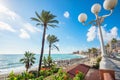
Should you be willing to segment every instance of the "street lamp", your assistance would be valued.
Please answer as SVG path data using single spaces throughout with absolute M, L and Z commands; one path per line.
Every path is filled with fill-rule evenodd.
M 86 25 L 91 24 L 98 27 L 100 39 L 101 53 L 102 60 L 101 61 L 100 66 L 101 68 L 105 68 L 107 65 L 107 68 L 109 64 L 110 65 L 106 57 L 106 55 L 104 45 L 103 37 L 101 27 L 101 25 L 105 18 L 111 15 L 113 11 L 113 10 L 117 4 L 118 1 L 116 0 L 105 0 L 103 4 L 103 6 L 105 10 L 109 10 L 110 12 L 110 13 L 106 15 L 100 16 L 97 14 L 99 13 L 101 9 L 101 5 L 97 3 L 92 6 L 91 8 L 91 12 L 95 15 L 96 19 L 91 21 L 90 22 L 86 24 L 85 22 L 87 19 L 87 15 L 85 13 L 81 13 L 78 17 L 78 20 L 82 23 L 84 24 L 82 25 Z

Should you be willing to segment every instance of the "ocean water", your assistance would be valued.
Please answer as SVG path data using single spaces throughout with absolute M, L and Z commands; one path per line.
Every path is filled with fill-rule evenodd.
M 20 62 L 19 60 L 24 57 L 24 54 L 0 54 L 0 71 L 4 69 L 15 68 L 19 67 L 23 67 L 25 65 L 21 63 Z M 69 59 L 80 58 L 85 57 L 81 55 L 71 54 L 53 54 L 51 55 L 53 60 L 64 60 Z M 33 66 L 39 65 L 38 64 L 40 54 L 39 56 L 39 54 L 35 54 L 35 56 L 36 60 L 34 65 Z M 44 54 L 45 57 L 49 56 L 47 55 L 49 54 Z

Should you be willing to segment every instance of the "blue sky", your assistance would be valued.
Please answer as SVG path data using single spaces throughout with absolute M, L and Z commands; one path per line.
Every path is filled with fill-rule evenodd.
M 78 20 L 78 15 L 83 12 L 87 14 L 88 18 L 87 22 L 91 20 L 95 19 L 95 17 L 91 12 L 91 6 L 95 3 L 101 3 L 101 7 L 104 0 L 0 0 L 0 54 L 19 53 L 23 53 L 28 50 L 37 53 L 39 53 L 41 48 L 41 41 L 43 28 L 41 26 L 37 27 L 35 26 L 36 22 L 31 21 L 30 17 L 35 17 L 35 12 L 36 10 L 39 14 L 43 10 L 52 11 L 50 12 L 57 16 L 56 19 L 59 21 L 58 28 L 48 28 L 46 37 L 49 34 L 53 34 L 57 36 L 60 40 L 56 45 L 60 47 L 60 52 L 56 51 L 58 50 L 53 50 L 53 53 L 70 53 L 77 50 L 87 50 L 88 48 L 95 47 L 100 47 L 99 45 L 98 32 L 96 27 L 90 25 L 88 26 L 83 26 Z M 119 21 L 120 17 L 120 1 L 119 1 L 112 15 L 111 16 L 106 18 L 102 26 L 102 28 L 104 36 L 105 43 L 114 38 L 120 39 L 120 25 Z M 104 10 L 103 7 L 99 15 L 101 15 L 109 13 L 109 11 Z M 46 41 L 45 46 L 45 53 L 48 53 L 48 45 Z

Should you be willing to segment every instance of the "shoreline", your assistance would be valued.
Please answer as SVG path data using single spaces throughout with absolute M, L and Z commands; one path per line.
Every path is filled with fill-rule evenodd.
M 21 66 L 23 67 L 19 67 L 8 69 L 7 70 L 9 71 L 3 72 L 5 71 L 1 72 L 0 73 L 0 80 L 6 80 L 6 79 L 13 70 L 14 74 L 20 74 L 26 71 L 25 67 Z M 34 66 L 30 68 L 29 71 L 33 70 L 37 70 L 37 67 L 39 66 Z
M 63 62 L 67 63 L 65 62 L 70 63 L 77 59 L 82 59 L 88 57 L 85 55 L 74 54 L 72 55 L 82 56 L 78 58 L 73 58 L 61 59 L 57 59 L 55 60 L 53 59 L 54 62 L 57 63 L 55 62 L 60 63 L 56 65 L 58 65 L 63 63 Z M 25 65 L 21 65 L 19 66 L 7 68 L 3 68 L 3 70 L 1 67 L 0 72 L 0 75 L 11 71 L 13 70 L 14 71 L 16 69 L 26 68 L 23 66 Z M 35 63 L 32 67 L 36 67 L 38 64 L 39 63 Z M 1 73 L 1 72 L 5 72 L 3 73 Z M 26 69 L 24 69 L 24 70 L 25 70 Z
M 79 64 L 84 62 L 82 61 L 84 61 L 89 58 L 86 57 L 84 58 L 78 58 L 66 60 L 60 60 L 54 61 L 58 68 L 59 67 L 63 67 L 61 68 L 66 69 L 66 67 L 71 66 L 75 64 L 76 64 L 80 63 Z M 6 69 L 5 73 L 4 71 L 0 71 L 0 80 L 2 80 L 6 78 L 7 78 L 11 71 L 12 73 L 12 70 L 15 74 L 19 74 L 25 71 L 25 67 L 24 66 L 20 67 L 8 69 Z M 38 68 L 38 66 L 34 66 L 30 68 L 29 71 L 33 70 L 37 70 Z

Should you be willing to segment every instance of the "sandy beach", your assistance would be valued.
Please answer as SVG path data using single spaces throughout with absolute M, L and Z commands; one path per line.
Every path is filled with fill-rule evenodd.
M 0 80 L 6 80 L 6 79 L 8 76 L 12 71 L 16 74 L 19 74 L 25 71 L 26 71 L 25 67 L 20 67 L 16 68 L 6 69 L 6 71 L 1 71 L 0 74 Z M 29 70 L 29 71 L 32 70 L 37 70 L 37 67 L 39 66 L 34 66 L 33 68 L 32 66 Z

